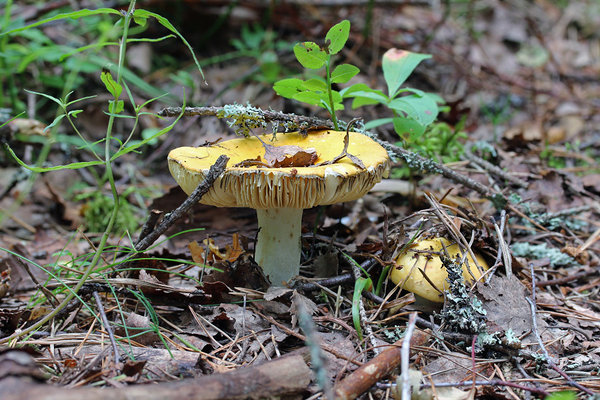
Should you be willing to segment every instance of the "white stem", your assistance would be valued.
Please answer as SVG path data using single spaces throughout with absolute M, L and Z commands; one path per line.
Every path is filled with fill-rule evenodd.
M 256 262 L 262 267 L 265 274 L 274 286 L 281 286 L 283 281 L 287 281 L 299 274 L 301 250 L 301 227 L 303 210 L 292 208 L 277 208 L 275 209 L 258 209 L 257 214 L 259 231 L 255 251 Z

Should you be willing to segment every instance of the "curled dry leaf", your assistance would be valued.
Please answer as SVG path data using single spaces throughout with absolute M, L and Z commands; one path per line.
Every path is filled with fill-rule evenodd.
M 314 164 L 314 163 L 318 157 L 316 150 L 312 148 L 305 149 L 299 146 L 293 145 L 274 146 L 266 143 L 258 137 L 265 149 L 264 161 L 267 165 L 274 168 L 289 167 L 306 167 Z

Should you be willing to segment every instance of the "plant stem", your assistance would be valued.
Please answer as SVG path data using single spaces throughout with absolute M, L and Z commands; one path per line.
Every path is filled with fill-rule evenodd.
M 332 93 L 330 67 L 330 60 L 331 56 L 329 56 L 325 64 L 326 68 L 326 83 L 328 92 L 329 104 L 330 109 L 329 109 L 332 121 L 336 130 L 339 130 L 338 122 L 336 117 L 335 110 Z
M 7 30 L 10 23 L 11 11 L 13 2 L 12 0 L 8 0 L 4 8 L 4 17 L 2 21 L 2 30 Z M 8 91 L 10 96 L 11 104 L 16 107 L 16 98 L 14 80 L 14 74 L 9 74 L 5 77 L 8 81 Z M 0 42 L 0 51 L 5 54 L 6 48 L 8 44 L 9 36 L 5 35 Z M 3 87 L 4 83 L 4 79 L 0 79 L 0 108 L 5 106 L 3 93 L 4 93 Z M 6 69 L 6 65 L 4 57 L 0 57 L 0 69 L 4 70 Z
M 0 340 L 0 344 L 6 343 L 16 338 L 20 337 L 36 330 L 55 317 L 75 296 L 88 279 L 101 259 L 103 253 L 114 224 L 118 215 L 119 205 L 119 196 L 116 187 L 112 171 L 110 149 L 110 145 L 115 116 L 111 113 L 107 127 L 105 146 L 105 158 L 104 162 L 105 170 L 111 189 L 115 205 L 112 211 L 106 228 L 101 238 L 95 254 L 78 283 L 73 290 L 69 292 L 63 301 L 51 312 L 39 321 L 25 330 L 19 331 L 7 337 Z M 135 6 L 135 0 L 132 0 L 127 13 L 124 18 L 124 26 L 122 42 L 121 41 L 119 60 L 117 72 L 117 82 L 120 83 L 120 73 L 122 69 L 124 60 L 126 42 L 129 24 L 132 17 Z

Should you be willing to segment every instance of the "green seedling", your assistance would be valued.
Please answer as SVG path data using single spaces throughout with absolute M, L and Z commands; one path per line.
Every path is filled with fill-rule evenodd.
M 390 49 L 384 55 L 382 61 L 383 72 L 387 87 L 387 95 L 380 90 L 372 89 L 363 83 L 356 84 L 344 89 L 340 93 L 343 98 L 353 98 L 352 109 L 364 106 L 380 104 L 389 108 L 394 116 L 371 121 L 365 124 L 365 129 L 371 129 L 384 124 L 393 123 L 394 129 L 404 142 L 408 146 L 422 136 L 428 125 L 435 121 L 439 112 L 438 103 L 443 103 L 443 99 L 436 95 L 412 88 L 405 88 L 401 87 L 420 62 L 431 57 L 431 55 L 415 53 L 409 51 L 394 49 Z
M 341 64 L 333 68 L 332 56 L 340 52 L 348 40 L 350 29 L 350 23 L 347 19 L 331 27 L 325 38 L 325 45 L 321 46 L 313 42 L 304 42 L 296 44 L 293 49 L 296 58 L 303 67 L 312 70 L 319 70 L 325 67 L 325 78 L 317 76 L 307 80 L 295 78 L 284 79 L 276 82 L 273 87 L 276 93 L 284 97 L 324 108 L 329 112 L 335 129 L 339 129 L 339 124 L 335 112 L 344 109 L 343 101 L 344 97 L 341 93 L 332 88 L 333 84 L 347 83 L 360 71 L 358 67 L 350 64 Z

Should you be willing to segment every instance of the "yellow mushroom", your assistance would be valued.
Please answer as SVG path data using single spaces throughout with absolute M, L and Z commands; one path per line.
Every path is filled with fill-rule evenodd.
M 390 274 L 390 278 L 395 284 L 399 284 L 404 289 L 410 291 L 421 297 L 434 302 L 444 302 L 443 292 L 447 290 L 449 286 L 447 280 L 448 273 L 443 265 L 439 254 L 443 254 L 445 248 L 452 260 L 462 255 L 459 246 L 447 239 L 438 237 L 433 239 L 418 240 L 398 256 L 395 267 Z M 462 267 L 464 280 L 470 282 L 479 278 L 481 274 L 472 257 L 468 254 Z M 480 255 L 475 254 L 477 264 L 485 270 L 489 269 L 488 265 Z M 435 288 L 429 283 L 424 274 L 434 284 Z
M 386 150 L 367 136 L 349 131 L 347 152 L 361 161 L 361 166 L 347 156 L 337 159 L 344 147 L 346 132 L 323 130 L 302 135 L 298 133 L 277 134 L 273 141 L 273 134 L 233 139 L 205 147 L 182 147 L 171 151 L 168 157 L 169 167 L 172 175 L 186 193 L 191 193 L 204 178 L 210 167 L 222 153 L 230 157 L 226 170 L 199 202 L 220 207 L 249 207 L 257 210 L 259 230 L 255 251 L 256 260 L 274 285 L 279 285 L 298 274 L 301 254 L 300 240 L 302 212 L 306 208 L 355 200 L 361 197 L 389 171 L 390 163 Z M 263 163 L 267 158 L 267 148 L 272 152 L 286 152 L 281 149 L 293 149 L 292 153 L 304 148 L 310 160 L 306 163 L 284 162 L 285 166 L 276 167 Z

